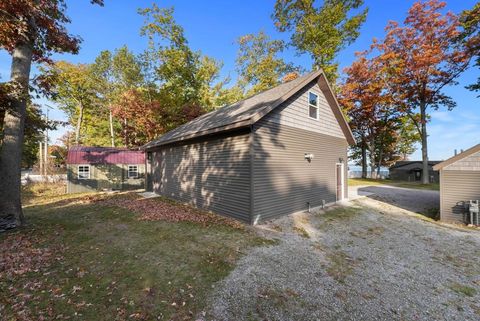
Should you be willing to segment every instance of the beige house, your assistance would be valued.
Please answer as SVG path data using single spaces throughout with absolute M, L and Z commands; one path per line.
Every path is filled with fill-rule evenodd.
M 463 223 L 470 223 L 470 218 L 468 212 L 467 205 L 470 200 L 480 200 L 480 144 L 479 144 L 449 159 L 434 166 L 434 170 L 440 171 L 440 219 L 444 221 Z
M 143 189 L 145 186 L 145 157 L 143 152 L 119 148 L 97 147 L 74 147 L 69 150 L 67 158 L 67 193 L 78 193 L 109 190 L 128 190 Z

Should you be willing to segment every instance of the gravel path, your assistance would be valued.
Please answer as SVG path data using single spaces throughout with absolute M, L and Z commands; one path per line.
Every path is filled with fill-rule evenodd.
M 216 285 L 205 315 L 198 319 L 223 321 L 232 320 L 400 320 L 480 320 L 480 231 L 471 231 L 445 227 L 410 216 L 410 212 L 367 198 L 355 200 L 352 207 L 345 208 L 337 207 L 322 213 L 293 215 L 257 228 L 264 235 L 278 240 L 278 244 L 254 249 L 241 260 L 235 270 L 225 279 Z
M 349 188 L 349 193 L 364 195 L 369 195 L 369 197 L 397 206 L 407 210 L 419 213 L 430 213 L 435 210 L 439 210 L 440 198 L 439 191 L 404 188 L 385 185 L 379 186 L 355 186 Z

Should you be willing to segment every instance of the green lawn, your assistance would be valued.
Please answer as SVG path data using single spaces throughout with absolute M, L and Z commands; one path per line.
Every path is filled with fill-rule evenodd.
M 145 221 L 138 220 L 139 215 L 122 208 L 91 201 L 94 197 L 86 195 L 76 197 L 61 195 L 61 188 L 42 188 L 37 186 L 24 191 L 25 213 L 29 224 L 26 228 L 0 235 L 0 314 L 3 320 L 64 320 L 189 320 L 202 309 L 213 284 L 226 276 L 234 266 L 236 261 L 249 247 L 269 244 L 268 240 L 258 237 L 247 228 L 237 228 L 219 223 L 203 224 L 187 222 Z
M 389 185 L 399 187 L 419 189 L 435 190 L 439 190 L 439 183 L 426 184 L 422 184 L 418 182 L 409 182 L 388 180 L 374 179 L 349 178 L 348 182 L 349 186 L 364 186 Z

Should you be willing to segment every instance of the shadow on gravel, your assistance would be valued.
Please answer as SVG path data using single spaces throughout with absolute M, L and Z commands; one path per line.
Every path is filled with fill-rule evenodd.
M 428 190 L 423 190 L 380 186 L 367 186 L 358 188 L 358 192 L 369 193 L 373 193 L 366 197 L 382 202 L 410 211 L 421 214 L 432 219 L 438 219 L 439 206 L 440 202 L 440 196 L 438 191 Z

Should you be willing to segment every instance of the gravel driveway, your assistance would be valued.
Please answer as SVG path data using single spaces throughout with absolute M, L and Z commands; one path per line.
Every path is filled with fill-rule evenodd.
M 216 285 L 205 314 L 198 317 L 203 320 L 389 320 L 480 320 L 480 231 L 465 230 L 446 227 L 420 220 L 404 210 L 369 198 L 363 198 L 353 202 L 351 207 L 337 207 L 321 213 L 293 215 L 266 225 L 256 227 L 263 235 L 278 240 L 273 246 L 255 248 L 247 254 L 228 277 Z
M 407 210 L 419 213 L 430 213 L 435 210 L 439 210 L 440 198 L 439 191 L 404 188 L 385 185 L 378 186 L 353 186 L 349 188 L 349 194 L 369 195 L 369 197 L 400 207 Z

